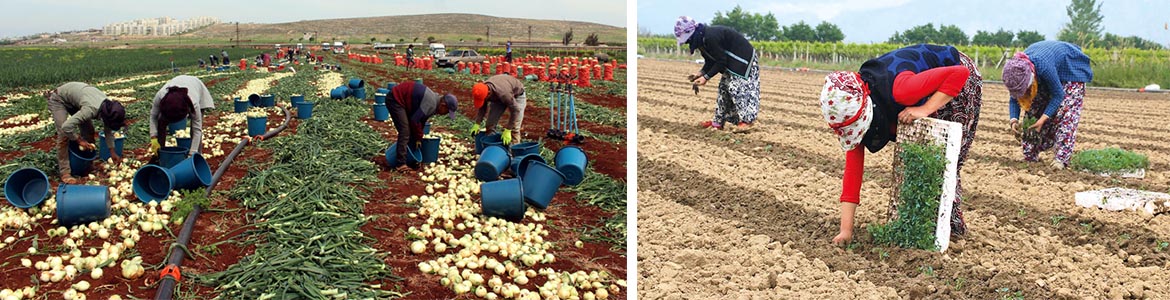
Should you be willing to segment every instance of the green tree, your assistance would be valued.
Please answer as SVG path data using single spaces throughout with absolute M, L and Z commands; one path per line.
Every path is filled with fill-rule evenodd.
M 954 25 L 944 25 L 939 28 L 937 40 L 936 41 L 941 44 L 954 45 L 967 45 L 969 42 L 968 36 L 958 27 Z
M 1045 36 L 1036 31 L 1022 31 L 1017 32 L 1015 41 L 1013 46 L 1020 47 L 1026 47 L 1034 43 L 1045 40 Z
M 738 5 L 730 11 L 725 13 L 717 11 L 710 25 L 719 25 L 731 27 L 742 34 L 749 39 L 754 40 L 777 40 L 780 36 L 779 26 L 774 14 L 770 13 L 763 15 L 756 13 L 747 12 Z
M 896 33 L 889 40 L 890 43 L 910 44 L 921 43 L 933 43 L 939 34 L 939 33 L 932 23 L 929 23 L 913 27 L 902 32 Z
M 1015 34 L 1010 31 L 1000 29 L 992 34 L 992 32 L 979 30 L 971 39 L 971 43 L 975 45 L 992 46 L 1000 46 L 1002 47 L 1011 46 L 1014 38 Z
M 427 39 L 427 43 L 435 43 L 437 41 L 435 37 L 433 36 L 428 36 Z
M 587 36 L 584 42 L 585 45 L 591 46 L 595 46 L 599 45 L 599 39 L 596 33 L 591 33 L 591 34 Z
M 830 23 L 826 21 L 823 21 L 815 27 L 818 39 L 821 42 L 830 42 L 830 43 L 843 41 L 845 36 L 838 26 L 834 24 Z
M 785 26 L 783 29 L 783 35 L 786 40 L 812 42 L 818 40 L 816 31 L 808 24 L 803 21 L 797 23 L 790 26 Z
M 1095 0 L 1073 0 L 1066 8 L 1066 12 L 1070 19 L 1070 22 L 1065 24 L 1058 34 L 1057 39 L 1063 41 L 1073 43 L 1085 47 L 1091 46 L 1102 37 L 1102 32 L 1101 23 L 1103 16 L 1100 11 L 1101 5 Z
M 569 45 L 570 43 L 573 39 L 573 33 L 571 29 L 569 31 L 565 32 L 562 38 L 562 41 L 563 45 Z
M 989 32 L 981 30 L 977 30 L 975 35 L 971 39 L 973 45 L 977 45 L 984 46 L 993 45 L 993 39 L 994 41 L 993 35 Z

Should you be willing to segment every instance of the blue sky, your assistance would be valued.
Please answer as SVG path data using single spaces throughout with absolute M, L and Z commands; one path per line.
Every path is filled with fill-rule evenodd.
M 848 42 L 879 42 L 887 40 L 893 33 L 926 23 L 957 25 L 971 36 L 978 30 L 995 31 L 1001 28 L 1013 31 L 1024 30 L 1036 30 L 1053 40 L 1059 30 L 1069 20 L 1064 9 L 1071 0 L 968 0 L 964 1 L 942 0 L 745 0 L 736 1 L 639 0 L 637 4 L 638 28 L 649 28 L 654 33 L 672 33 L 674 21 L 679 15 L 688 15 L 702 22 L 709 22 L 717 11 L 730 11 L 738 4 L 749 11 L 775 14 L 781 26 L 788 25 L 802 20 L 813 25 L 825 20 L 836 24 L 842 29 Z M 1104 17 L 1102 24 L 1104 31 L 1125 36 L 1135 35 L 1164 44 L 1170 43 L 1170 32 L 1163 27 L 1170 20 L 1170 0 L 1100 0 Z
M 304 20 L 437 13 L 473 13 L 504 17 L 582 21 L 626 27 L 626 0 L 541 0 L 537 6 L 531 1 L 493 0 L 442 0 L 434 1 L 376 0 L 340 0 L 336 1 L 308 0 L 253 1 L 225 0 L 172 1 L 156 0 L 0 0 L 0 38 L 26 35 L 36 33 L 98 28 L 105 24 L 143 18 L 166 16 L 182 19 L 197 16 L 213 16 L 225 21 L 248 23 L 277 23 Z

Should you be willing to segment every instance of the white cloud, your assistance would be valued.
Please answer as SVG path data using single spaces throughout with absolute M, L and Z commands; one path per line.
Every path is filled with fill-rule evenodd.
M 855 13 L 902 6 L 911 2 L 911 0 L 841 0 L 839 1 L 814 1 L 799 3 L 769 3 L 761 5 L 752 10 L 761 11 L 770 11 L 777 14 L 797 14 L 802 13 L 813 14 L 819 19 L 823 21 L 831 20 L 836 17 L 845 13 Z

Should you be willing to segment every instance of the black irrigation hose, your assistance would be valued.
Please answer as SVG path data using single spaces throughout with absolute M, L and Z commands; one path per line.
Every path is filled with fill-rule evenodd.
M 196 205 L 186 218 L 175 245 L 179 247 L 172 246 L 168 261 L 164 266 L 173 265 L 180 268 L 186 252 L 183 250 L 187 248 L 193 232 L 196 219 L 203 209 L 200 205 Z M 212 177 L 211 182 L 205 191 L 205 196 L 210 197 L 213 189 L 218 183 L 220 178 L 230 166 L 236 156 L 241 153 L 246 146 L 250 143 L 250 139 L 243 139 L 223 161 Z M 155 299 L 163 299 L 168 300 L 172 299 L 177 282 L 173 276 L 166 276 L 160 279 Z M 260 136 L 264 139 L 268 139 L 277 135 L 287 128 L 292 116 L 291 112 L 286 107 L 282 107 L 285 114 L 284 123 L 280 126 L 273 129 Z

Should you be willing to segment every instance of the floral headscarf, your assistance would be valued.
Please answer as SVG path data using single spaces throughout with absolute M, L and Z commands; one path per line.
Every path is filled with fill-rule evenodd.
M 869 96 L 868 86 L 860 77 L 859 73 L 839 71 L 831 73 L 825 77 L 826 82 L 824 86 L 820 97 L 822 113 L 829 126 L 838 137 L 843 151 L 850 151 L 859 145 L 870 125 L 874 108 L 873 104 Z

